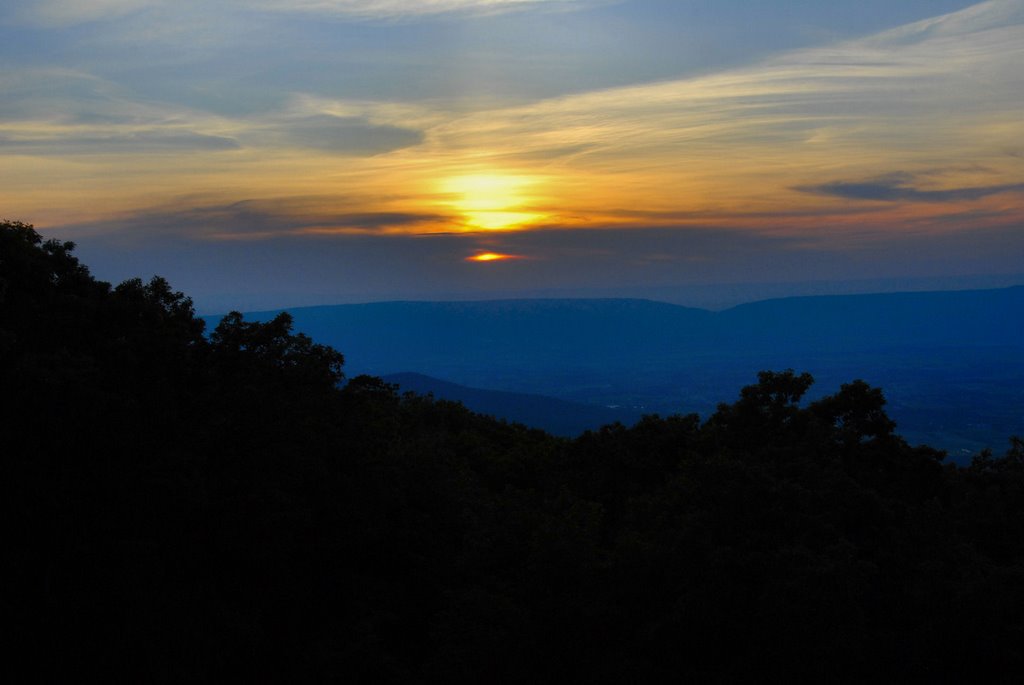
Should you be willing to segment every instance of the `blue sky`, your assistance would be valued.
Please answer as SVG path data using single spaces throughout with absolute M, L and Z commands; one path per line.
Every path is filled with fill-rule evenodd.
M 1021 273 L 1024 184 L 1024 0 L 957 1 L 615 0 L 9 0 L 0 11 L 0 197 L 3 217 L 33 222 L 46 233 L 76 241 L 98 275 L 111 280 L 160 272 L 208 309 L 399 298 L 482 297 L 537 293 L 664 294 L 716 283 L 863 281 L 991 282 Z M 487 262 L 465 261 L 483 252 L 508 258 Z

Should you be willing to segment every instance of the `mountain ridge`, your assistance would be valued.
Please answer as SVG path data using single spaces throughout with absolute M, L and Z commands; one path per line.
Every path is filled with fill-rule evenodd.
M 440 299 L 434 300 L 398 299 L 375 301 L 308 305 L 246 310 L 247 315 L 271 315 L 284 311 L 293 312 L 344 307 L 357 308 L 400 305 L 427 306 L 456 306 L 470 308 L 477 306 L 537 304 L 598 303 L 636 303 L 674 309 L 705 313 L 715 315 L 765 304 L 765 303 L 840 300 L 851 298 L 915 298 L 925 296 L 1009 292 L 1024 293 L 1024 283 L 1002 287 L 917 290 L 830 294 L 789 295 L 752 300 L 719 309 L 684 305 L 646 297 L 502 297 L 490 299 Z M 225 313 L 203 314 L 202 319 L 213 319 Z
M 958 452 L 1001 446 L 1009 435 L 1024 433 L 1024 348 L 1024 285 L 990 289 L 805 296 L 765 299 L 717 312 L 639 298 L 547 299 L 375 303 L 330 305 L 251 313 L 246 316 L 265 321 L 283 310 L 292 313 L 296 329 L 346 355 L 346 373 L 382 376 L 408 370 L 471 388 L 538 395 L 590 405 L 635 407 L 641 413 L 711 413 L 722 395 L 737 391 L 760 370 L 790 368 L 809 371 L 819 380 L 810 393 L 825 393 L 856 377 L 886 389 L 893 415 L 906 435 Z

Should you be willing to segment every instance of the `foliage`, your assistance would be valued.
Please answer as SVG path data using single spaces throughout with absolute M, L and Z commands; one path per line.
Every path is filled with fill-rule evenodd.
M 66 243 L 45 241 L 28 225 L 9 221 L 0 226 L 0 371 L 6 518 L 13 529 L 7 551 L 13 578 L 5 613 L 19 634 L 12 646 L 35 680 L 54 682 L 93 677 L 116 681 L 633 682 L 797 680 L 917 682 L 1011 679 L 1024 665 L 1020 637 L 1024 624 L 1024 443 L 1015 438 L 1007 455 L 980 454 L 968 468 L 942 465 L 942 453 L 905 443 L 885 413 L 883 392 L 858 380 L 807 406 L 800 402 L 814 379 L 791 371 L 767 372 L 704 422 L 697 416 L 646 417 L 634 426 L 613 425 L 567 440 L 470 413 L 460 405 L 397 392 L 379 379 L 362 376 L 344 382 L 341 354 L 292 331 L 287 314 L 261 324 L 230 313 L 207 338 L 189 300 L 160 278 L 111 286 L 93 279 Z

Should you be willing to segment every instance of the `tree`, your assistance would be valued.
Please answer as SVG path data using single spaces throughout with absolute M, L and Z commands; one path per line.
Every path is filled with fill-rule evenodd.
M 758 374 L 758 384 L 742 387 L 740 399 L 732 404 L 721 404 L 709 420 L 709 426 L 715 436 L 727 446 L 758 452 L 764 446 L 782 446 L 788 443 L 790 437 L 799 433 L 799 421 L 803 416 L 798 404 L 815 379 L 807 372 L 798 375 L 790 369 L 782 372 L 762 371 Z
M 211 335 L 212 353 L 216 364 L 229 373 L 237 374 L 252 373 L 264 374 L 276 372 L 280 378 L 304 385 L 310 390 L 336 388 L 344 377 L 343 370 L 344 356 L 330 347 L 314 343 L 311 338 L 302 333 L 292 334 L 293 318 L 285 311 L 265 323 L 244 321 L 241 313 L 234 311 L 223 318 Z
M 886 401 L 880 388 L 871 388 L 864 380 L 856 380 L 851 383 L 842 385 L 839 393 L 822 399 L 812 404 L 809 410 L 827 425 L 835 429 L 835 437 L 842 444 L 848 446 L 854 445 L 870 440 L 882 440 L 891 437 L 896 425 L 885 413 L 884 408 Z

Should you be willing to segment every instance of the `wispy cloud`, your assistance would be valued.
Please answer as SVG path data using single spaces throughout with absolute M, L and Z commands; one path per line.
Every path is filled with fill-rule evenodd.
M 21 19 L 41 24 L 61 26 L 121 17 L 143 9 L 161 4 L 166 0 L 11 0 L 6 11 Z
M 57 156 L 90 154 L 131 156 L 156 152 L 188 151 L 192 152 L 232 150 L 241 147 L 230 131 L 232 126 L 221 118 L 187 108 L 163 103 L 140 101 L 128 90 L 109 81 L 78 70 L 64 69 L 28 69 L 0 77 L 0 85 L 9 96 L 0 103 L 0 154 Z
M 132 154 L 192 150 L 204 151 L 233 150 L 239 147 L 237 141 L 225 137 L 205 135 L 188 131 L 175 132 L 161 129 L 111 135 L 96 135 L 82 134 L 45 136 L 35 135 L 19 137 L 0 133 L 0 152 L 24 155 L 60 155 L 99 154 L 104 155 L 128 153 Z
M 838 181 L 809 186 L 802 186 L 795 188 L 800 191 L 854 200 L 897 202 L 919 202 L 938 203 L 971 201 L 995 195 L 1011 192 L 1024 192 L 1024 183 L 973 187 L 938 189 L 920 189 L 913 185 L 915 179 L 913 175 L 903 173 L 865 181 Z
M 892 184 L 859 189 L 909 204 L 981 200 L 1015 188 L 1024 181 L 1024 171 L 1003 152 L 1024 137 L 1024 120 L 1018 115 L 1024 105 L 1024 1 L 994 0 L 964 11 L 861 40 L 794 52 L 754 66 L 713 75 L 573 95 L 511 109 L 470 114 L 435 126 L 427 135 L 448 157 L 486 164 L 529 167 L 549 150 L 574 150 L 567 158 L 552 156 L 546 169 L 559 197 L 574 197 L 573 188 L 586 180 L 592 210 L 602 199 L 633 202 L 657 210 L 780 212 L 807 202 L 793 196 L 792 188 L 819 186 L 821 176 L 876 177 L 895 167 L 919 174 L 939 164 L 977 163 L 976 170 L 946 179 L 945 187 L 918 189 Z M 858 189 L 842 184 L 819 190 L 822 198 L 856 193 Z M 573 203 L 572 211 L 584 211 L 585 205 Z
M 316 14 L 346 18 L 397 20 L 440 15 L 489 15 L 520 11 L 564 11 L 617 2 L 622 0 L 217 0 L 219 5 L 236 10 Z M 174 16 L 182 17 L 193 10 L 197 3 L 193 0 L 11 0 L 6 13 L 36 24 L 52 26 L 65 26 L 120 18 L 148 10 L 175 10 Z
M 322 152 L 343 155 L 375 155 L 412 146 L 423 142 L 423 132 L 415 129 L 387 124 L 375 124 L 363 117 L 356 116 L 340 117 L 325 113 L 297 118 L 286 118 L 276 121 L 268 121 L 263 129 L 257 125 L 249 129 L 245 135 L 256 145 L 276 144 L 286 146 L 292 145 Z
M 106 178 L 103 194 L 88 207 L 137 210 L 167 198 L 214 188 L 216 204 L 254 197 L 282 200 L 298 195 L 322 198 L 312 214 L 330 214 L 336 193 L 361 199 L 345 213 L 446 216 L 455 230 L 471 230 L 473 206 L 528 219 L 529 227 L 756 224 L 767 230 L 862 226 L 868 203 L 850 204 L 852 199 L 886 200 L 885 207 L 871 207 L 873 226 L 943 224 L 940 217 L 957 215 L 979 224 L 1012 221 L 1024 212 L 1019 201 L 1007 200 L 1024 182 L 1018 154 L 1024 129 L 1024 0 L 991 0 L 965 10 L 861 39 L 794 51 L 750 65 L 706 75 L 583 92 L 512 105 L 495 98 L 358 98 L 341 88 L 307 88 L 309 73 L 333 73 L 357 68 L 332 59 L 331 38 L 325 36 L 316 61 L 259 108 L 216 114 L 146 89 L 71 70 L 25 70 L 21 78 L 2 77 L 6 97 L 0 103 L 0 181 L 8 190 L 11 208 L 38 222 L 36 212 L 72 212 Z M 589 4 L 518 0 L 441 0 L 416 3 L 385 0 L 300 0 L 272 4 L 276 10 L 330 12 L 345 17 L 579 7 Z M 100 151 L 106 142 L 119 159 L 57 164 L 57 149 Z M 211 101 L 233 81 L 197 79 L 178 88 Z M 396 222 L 395 230 L 437 232 L 439 223 Z M 139 2 L 94 5 L 109 12 L 144 11 Z M 452 193 L 452 179 L 489 181 L 467 185 L 467 192 Z M 65 196 L 42 185 L 74 188 Z M 151 158 L 153 149 L 165 152 L 158 166 Z M 949 170 L 940 177 L 926 176 L 938 167 Z M 48 167 L 26 156 L 47 156 Z M 894 169 L 904 170 L 906 177 L 886 176 Z M 262 62 L 250 69 L 262 75 Z
M 609 3 L 616 0 L 392 0 L 258 0 L 254 5 L 263 9 L 277 11 L 302 11 L 365 18 L 399 18 L 446 14 L 492 14 L 512 11 L 535 10 L 564 10 Z
M 76 225 L 73 232 L 85 236 L 122 236 L 125 241 L 133 242 L 162 238 L 209 241 L 263 240 L 272 238 L 335 235 L 373 235 L 406 234 L 411 227 L 442 224 L 451 221 L 451 217 L 437 214 L 405 212 L 365 212 L 346 210 L 346 204 L 355 204 L 352 199 L 341 197 L 244 200 L 225 204 L 210 203 L 202 198 L 180 198 L 176 204 L 126 214 L 120 217 Z M 335 209 L 324 209 L 332 203 Z

